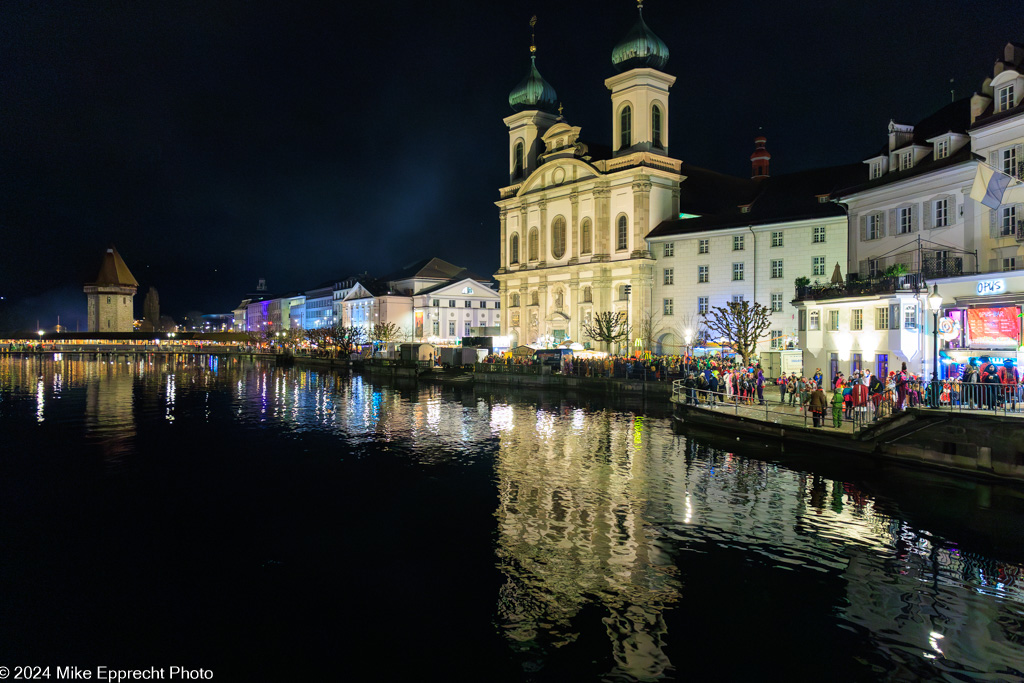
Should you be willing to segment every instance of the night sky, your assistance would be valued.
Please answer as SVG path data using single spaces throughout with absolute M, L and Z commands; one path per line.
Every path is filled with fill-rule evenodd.
M 140 283 L 136 315 L 149 285 L 159 289 L 163 314 L 229 312 L 262 276 L 274 293 L 296 291 L 364 270 L 380 276 L 420 258 L 434 255 L 489 275 L 498 267 L 497 189 L 507 183 L 507 95 L 528 71 L 529 17 L 537 13 L 538 68 L 559 94 L 569 123 L 582 126 L 584 139 L 609 144 L 612 118 L 604 79 L 613 74 L 609 53 L 636 19 L 632 0 L 453 2 L 268 3 L 260 2 L 6 2 L 0 12 L 0 329 L 62 323 L 72 328 L 86 316 L 82 284 L 96 276 L 106 244 L 113 241 Z M 667 71 L 677 77 L 670 105 L 671 156 L 720 171 L 748 176 L 752 138 L 763 126 L 775 174 L 865 159 L 884 143 L 887 121 L 915 122 L 950 100 L 977 91 L 1007 41 L 1024 41 L 1024 8 L 1019 0 L 964 1 L 717 3 L 647 0 L 644 19 L 671 49 Z

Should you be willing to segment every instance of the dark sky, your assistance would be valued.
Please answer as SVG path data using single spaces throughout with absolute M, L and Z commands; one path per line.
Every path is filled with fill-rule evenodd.
M 529 16 L 537 14 L 538 69 L 558 92 L 570 124 L 583 126 L 583 138 L 609 144 L 611 106 L 602 80 L 613 74 L 609 52 L 636 19 L 631 0 L 460 2 L 115 2 L 7 2 L 0 4 L 0 326 L 85 322 L 82 283 L 94 277 L 107 243 L 114 242 L 140 283 L 137 310 L 149 285 L 159 289 L 163 313 L 227 312 L 264 276 L 273 291 L 299 290 L 364 269 L 379 276 L 418 258 L 434 255 L 489 275 L 498 267 L 497 189 L 507 183 L 507 95 L 528 70 Z M 722 172 L 748 175 L 752 138 L 762 125 L 776 173 L 862 160 L 883 144 L 888 118 L 912 123 L 950 100 L 950 77 L 958 97 L 978 89 L 1007 40 L 1024 41 L 1024 12 L 1020 0 L 861 2 L 695 2 L 647 0 L 644 18 L 672 51 L 666 70 L 677 77 L 670 104 L 671 155 Z

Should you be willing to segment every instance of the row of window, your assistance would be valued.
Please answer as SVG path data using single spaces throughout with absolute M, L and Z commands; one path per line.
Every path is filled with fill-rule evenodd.
M 557 260 L 563 258 L 566 252 L 566 223 L 564 217 L 558 216 L 552 221 L 551 246 L 551 256 Z M 592 253 L 592 222 L 588 217 L 581 222 L 580 231 L 580 252 L 585 255 Z M 623 251 L 628 249 L 628 218 L 624 215 L 620 215 L 616 224 L 616 251 Z M 532 228 L 528 235 L 527 252 L 526 256 L 528 261 L 539 261 L 539 232 L 537 228 Z M 509 264 L 520 264 L 520 242 L 519 233 L 514 233 L 510 241 Z
M 697 298 L 698 306 L 697 313 L 703 315 L 709 313 L 709 297 L 703 296 Z M 674 298 L 663 298 L 663 315 L 674 315 Z M 782 311 L 782 294 L 772 294 L 772 311 Z M 744 300 L 744 295 L 740 294 L 731 296 L 732 303 L 742 303 Z
M 812 243 L 825 243 L 826 230 L 825 226 L 817 226 L 812 229 Z M 784 231 L 773 231 L 771 234 L 771 247 L 784 247 Z M 733 235 L 732 251 L 745 251 L 745 235 Z M 698 254 L 706 254 L 710 253 L 710 239 L 698 239 Z M 663 244 L 663 256 L 668 257 L 674 256 L 674 243 L 668 242 Z
M 926 202 L 925 229 L 947 227 L 951 224 L 951 214 L 955 206 L 955 200 L 949 196 Z M 891 216 L 894 224 L 890 228 L 892 234 L 897 235 L 909 234 L 917 230 L 917 209 L 915 205 L 893 208 Z M 882 238 L 886 236 L 885 222 L 883 212 L 878 211 L 862 215 L 861 226 L 861 241 L 868 241 Z
M 592 303 L 592 290 L 589 286 L 582 289 L 581 303 Z M 554 301 L 554 306 L 556 310 L 561 310 L 564 304 L 562 291 L 556 291 Z M 518 307 L 521 305 L 521 299 L 519 293 L 512 293 L 510 296 L 510 307 Z M 539 294 L 536 290 L 530 293 L 530 305 L 535 306 L 539 305 Z M 619 298 L 625 298 L 623 295 Z
M 812 261 L 812 276 L 825 276 L 826 263 L 825 256 L 813 256 Z M 741 281 L 745 279 L 745 262 L 732 263 L 732 281 Z M 783 259 L 772 259 L 771 264 L 771 278 L 776 279 L 783 278 Z M 710 265 L 698 265 L 698 283 L 709 283 Z M 663 285 L 674 285 L 674 268 L 665 268 L 663 272 Z
M 875 308 L 875 330 L 898 329 L 901 321 L 899 304 L 892 304 L 885 307 Z M 798 326 L 801 331 L 807 330 L 816 331 L 821 330 L 821 311 L 815 309 L 808 311 L 800 309 Z M 918 307 L 915 303 L 903 305 L 902 318 L 903 327 L 907 329 L 918 329 Z M 852 309 L 851 313 L 850 326 L 851 331 L 860 331 L 864 329 L 864 309 Z M 838 331 L 840 311 L 836 309 L 826 310 L 826 330 L 831 331 Z
M 456 307 L 456 300 L 447 300 L 447 305 L 450 309 Z M 431 306 L 436 307 L 440 306 L 440 299 L 431 299 Z M 479 308 L 484 309 L 488 307 L 486 301 L 479 301 Z M 467 299 L 464 303 L 464 308 L 471 308 L 473 303 Z M 495 301 L 493 308 L 500 309 L 500 302 Z
M 456 322 L 451 320 L 448 324 L 448 337 L 454 337 L 456 333 Z M 440 321 L 434 321 L 432 325 L 432 334 L 436 337 L 440 336 Z M 470 336 L 471 322 L 465 321 L 463 328 L 463 336 Z
M 620 147 L 625 148 L 632 146 L 632 107 L 628 104 L 621 109 L 619 116 Z M 663 148 L 663 118 L 661 108 L 657 105 L 652 105 L 651 112 L 651 124 L 652 146 L 656 148 Z

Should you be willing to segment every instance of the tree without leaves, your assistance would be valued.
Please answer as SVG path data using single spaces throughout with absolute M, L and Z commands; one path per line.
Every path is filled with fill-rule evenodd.
M 734 351 L 740 355 L 745 366 L 753 355 L 757 345 L 771 325 L 769 308 L 755 302 L 739 301 L 741 302 L 730 302 L 724 307 L 713 307 L 705 317 L 704 322 L 712 338 L 724 339 Z
M 682 343 L 682 349 L 689 353 L 691 347 L 700 346 L 704 346 L 708 339 L 708 331 L 706 328 L 703 314 L 696 312 L 679 315 L 679 322 L 677 326 L 678 337 Z M 689 338 L 687 338 L 687 332 L 689 332 Z
M 627 315 L 623 312 L 602 312 L 594 315 L 592 320 L 582 322 L 582 327 L 585 334 L 591 339 L 598 342 L 611 344 L 618 343 L 628 343 L 631 333 L 631 326 L 627 324 Z
M 339 323 L 330 328 L 332 340 L 335 345 L 349 352 L 355 347 L 365 342 L 365 332 L 363 328 L 356 326 L 346 326 Z
M 641 339 L 646 350 L 653 350 L 654 346 L 655 340 L 661 330 L 662 324 L 662 319 L 661 315 L 649 310 L 643 310 L 639 316 L 639 321 L 637 325 L 637 337 Z
M 383 322 L 381 323 L 375 323 L 371 328 L 369 332 L 370 341 L 384 343 L 395 341 L 398 339 L 400 332 L 398 325 L 392 322 Z

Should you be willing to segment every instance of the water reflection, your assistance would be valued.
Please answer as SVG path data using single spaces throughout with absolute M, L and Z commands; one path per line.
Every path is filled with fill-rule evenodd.
M 560 400 L 539 404 L 478 390 L 454 392 L 429 385 L 401 389 L 374 383 L 365 378 L 239 362 L 180 357 L 106 362 L 0 359 L 0 417 L 12 424 L 74 424 L 78 410 L 86 438 L 97 442 L 112 461 L 134 458 L 138 425 L 154 421 L 183 437 L 194 422 L 251 431 L 269 430 L 306 445 L 330 443 L 342 459 L 397 453 L 415 467 L 486 465 L 495 494 L 494 535 L 479 542 L 492 544 L 501 587 L 481 599 L 494 601 L 493 624 L 525 671 L 543 671 L 557 655 L 586 643 L 585 663 L 596 662 L 606 680 L 643 681 L 682 676 L 698 655 L 680 630 L 681 617 L 709 620 L 739 590 L 770 597 L 784 585 L 808 586 L 807 596 L 786 606 L 855 640 L 836 649 L 837 665 L 864 666 L 868 678 L 1013 677 L 1024 671 L 1024 590 L 1021 566 L 963 549 L 970 539 L 949 538 L 910 522 L 896 503 L 869 495 L 863 485 L 723 451 L 673 434 L 665 420 Z M 747 603 L 729 617 L 738 632 L 755 632 L 774 617 Z M 978 502 L 960 497 L 934 502 L 973 510 Z
M 510 427 L 501 432 L 496 467 L 499 495 L 497 556 L 506 580 L 498 601 L 498 621 L 513 647 L 527 658 L 526 667 L 539 667 L 551 649 L 571 643 L 580 635 L 576 618 L 585 607 L 599 605 L 615 670 L 608 673 L 636 678 L 657 678 L 670 668 L 663 611 L 679 598 L 681 586 L 673 574 L 673 561 L 652 542 L 646 524 L 647 477 L 661 475 L 660 463 L 650 461 L 650 441 L 636 437 L 644 431 L 641 418 L 609 413 L 590 414 L 566 408 L 557 411 L 501 405 L 501 421 Z

